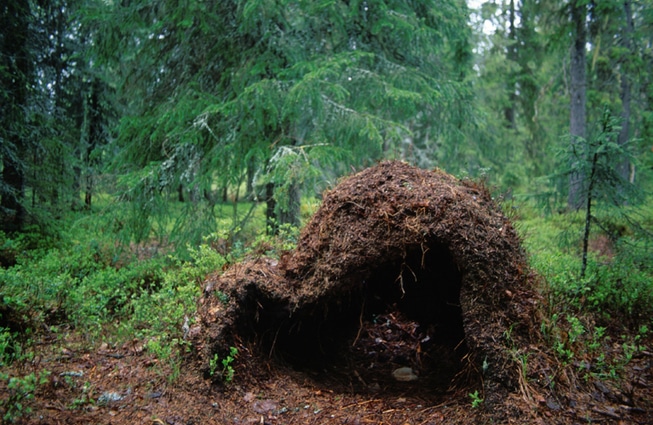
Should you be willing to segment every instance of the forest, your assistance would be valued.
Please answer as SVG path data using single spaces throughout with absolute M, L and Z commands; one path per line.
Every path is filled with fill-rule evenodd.
M 0 6 L 0 410 L 1 423 L 220 424 L 653 423 L 653 0 L 4 0 Z M 401 295 L 348 293 L 334 304 L 360 302 L 352 314 L 353 332 L 333 362 L 317 366 L 290 357 L 312 357 L 315 352 L 291 349 L 285 331 L 310 339 L 310 333 L 270 313 L 272 308 L 287 309 L 281 284 L 274 270 L 307 271 L 320 249 L 348 262 L 347 227 L 363 238 L 383 227 L 412 231 L 387 213 L 364 229 L 328 220 L 343 208 L 384 208 L 418 218 L 451 193 L 460 194 L 460 215 L 446 222 L 458 232 L 441 235 L 435 222 L 422 226 L 439 243 L 427 246 L 410 238 L 401 265 L 388 253 L 378 271 L 355 269 L 351 282 L 398 273 Z M 445 319 L 417 319 L 401 306 L 406 289 L 429 274 L 415 269 L 426 262 L 467 283 L 467 245 L 449 254 L 443 242 L 475 239 L 478 231 L 464 221 L 475 214 L 492 224 L 499 213 L 511 258 L 500 292 L 528 310 L 528 327 L 509 314 L 500 317 L 501 354 L 473 357 L 477 337 L 463 307 L 462 343 L 425 348 Z M 230 323 L 235 307 L 264 312 L 270 328 L 245 320 L 253 334 L 229 330 L 225 347 L 201 354 L 216 338 L 205 324 L 209 313 Z M 406 367 L 426 369 L 420 377 L 377 379 L 370 371 L 376 363 L 394 373 Z M 389 182 L 394 171 L 405 178 L 396 193 L 366 196 Z M 487 264 L 503 266 L 490 235 L 487 241 Z M 329 247 L 318 249 L 311 237 L 332 231 Z M 491 384 L 515 372 L 499 398 Z M 466 362 L 454 379 L 437 371 Z M 451 304 L 467 305 L 465 288 L 458 288 Z M 288 311 L 307 321 L 317 310 Z M 391 230 L 368 246 L 371 252 L 384 243 Z M 372 307 L 373 297 L 382 297 L 388 305 Z M 255 285 L 246 294 L 238 278 Z

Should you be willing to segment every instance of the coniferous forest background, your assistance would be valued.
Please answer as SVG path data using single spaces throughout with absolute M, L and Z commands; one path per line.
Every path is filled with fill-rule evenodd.
M 160 0 L 6 0 L 0 10 L 0 367 L 25 362 L 44 326 L 85 328 L 90 342 L 159 334 L 172 341 L 193 311 L 203 276 L 260 249 L 272 256 L 292 247 L 300 227 L 320 203 L 321 192 L 335 186 L 339 178 L 387 159 L 398 159 L 423 168 L 439 168 L 458 177 L 483 181 L 519 229 L 532 264 L 545 280 L 541 293 L 556 300 L 557 310 L 547 312 L 552 329 L 565 323 L 594 342 L 618 321 L 634 347 L 648 335 L 653 309 L 653 6 L 652 0 L 506 0 L 467 2 L 462 0 L 186 1 Z M 7 422 L 27 413 L 16 406 L 29 391 L 18 392 L 0 402 Z M 550 337 L 551 348 L 568 362 L 584 348 Z M 3 381 L 28 385 L 27 375 L 0 372 Z M 158 346 L 161 358 L 176 358 Z
M 550 207 L 581 207 L 589 176 L 581 170 L 593 145 L 605 134 L 609 165 L 621 181 L 610 182 L 626 202 L 631 186 L 644 192 L 651 179 L 651 6 L 646 2 L 547 2 L 525 1 L 486 2 L 471 10 L 463 1 L 422 2 L 285 2 L 281 1 L 217 2 L 10 1 L 2 7 L 1 223 L 3 231 L 20 231 L 33 224 L 48 229 L 64 211 L 91 209 L 97 197 L 106 195 L 138 205 L 125 230 L 137 239 L 148 237 L 174 201 L 201 219 L 179 224 L 169 236 L 189 239 L 214 230 L 213 206 L 229 200 L 275 201 L 271 214 L 281 223 L 297 224 L 300 197 L 313 197 L 341 176 L 387 158 L 401 159 L 425 168 L 439 167 L 460 177 L 483 178 L 498 192 L 544 199 Z

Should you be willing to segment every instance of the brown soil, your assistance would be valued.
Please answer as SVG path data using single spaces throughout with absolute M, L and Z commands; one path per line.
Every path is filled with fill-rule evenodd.
M 555 369 L 564 379 L 557 391 L 550 391 L 538 375 L 538 369 L 551 366 L 541 362 L 530 366 L 528 390 L 508 393 L 502 402 L 491 407 L 482 404 L 476 408 L 471 408 L 470 389 L 459 388 L 435 394 L 421 381 L 404 383 L 390 382 L 381 371 L 376 377 L 379 387 L 370 388 L 368 384 L 375 379 L 366 374 L 359 377 L 350 369 L 333 366 L 325 371 L 300 371 L 265 356 L 253 355 L 250 347 L 241 345 L 232 384 L 214 384 L 204 378 L 195 361 L 184 362 L 180 376 L 170 383 L 167 378 L 174 372 L 143 349 L 141 340 L 113 348 L 100 344 L 92 350 L 75 348 L 89 345 L 76 333 L 54 341 L 42 340 L 34 363 L 9 372 L 16 377 L 46 369 L 51 372 L 47 383 L 38 389 L 33 400 L 26 403 L 34 410 L 18 424 L 103 424 L 120 425 L 143 424 L 195 425 L 200 424 L 376 424 L 572 424 L 592 423 L 609 424 L 653 424 L 652 353 L 642 352 L 628 365 L 618 387 L 608 381 L 564 383 L 565 379 L 574 381 L 573 368 Z M 359 341 L 359 350 L 378 350 L 378 342 Z M 114 392 L 120 400 L 101 402 L 102 397 Z M 2 383 L 0 388 L 3 399 L 9 393 Z
M 179 378 L 169 380 L 175 371 L 145 350 L 143 340 L 116 347 L 100 344 L 91 352 L 80 331 L 51 338 L 44 334 L 36 359 L 15 373 L 21 375 L 47 368 L 51 373 L 47 384 L 39 388 L 30 404 L 35 412 L 23 423 L 174 424 L 341 424 L 628 423 L 653 423 L 653 390 L 651 386 L 653 356 L 647 347 L 637 351 L 632 361 L 619 371 L 620 380 L 597 380 L 582 371 L 597 366 L 585 363 L 581 352 L 571 364 L 560 364 L 541 334 L 540 312 L 548 307 L 536 289 L 539 280 L 530 272 L 516 233 L 483 187 L 471 182 L 461 182 L 442 172 L 420 170 L 399 162 L 386 162 L 342 181 L 334 190 L 324 195 L 323 205 L 303 231 L 296 250 L 277 260 L 257 257 L 207 278 L 195 323 L 188 331 L 189 352 L 185 354 Z M 231 346 L 238 348 L 233 382 L 223 383 L 218 372 L 210 377 L 209 359 L 215 355 L 224 360 Z M 624 355 L 617 336 L 601 348 L 608 360 Z M 400 381 L 394 377 L 400 367 L 415 373 L 412 381 Z M 472 409 L 472 392 L 485 401 Z M 650 340 L 639 342 L 650 348 Z

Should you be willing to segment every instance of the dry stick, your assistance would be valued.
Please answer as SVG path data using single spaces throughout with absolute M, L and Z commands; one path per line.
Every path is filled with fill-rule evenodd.
M 425 250 L 422 242 L 421 247 L 422 253 L 421 264 L 421 268 L 424 269 L 425 269 L 425 256 L 428 251 L 429 251 L 429 247 L 427 245 L 427 247 Z
M 354 370 L 354 374 L 357 379 L 366 387 L 369 385 L 367 384 L 356 370 Z
M 415 282 L 419 281 L 418 280 L 417 277 L 415 273 L 409 265 L 404 262 L 405 263 L 402 263 L 400 272 L 399 276 L 394 280 L 396 281 L 394 282 L 399 281 L 400 287 L 402 294 L 402 298 L 401 296 L 402 300 L 406 293 L 404 289 L 403 279 L 403 275 L 404 267 L 409 269 L 408 270 L 410 271 L 414 278 Z
M 454 347 L 454 351 L 458 350 L 458 349 L 465 341 L 465 337 L 463 337 L 459 343 Z
M 450 404 L 450 402 L 445 402 L 438 404 L 439 405 L 430 406 L 421 410 L 420 413 L 425 413 L 429 411 L 430 410 L 432 410 L 446 406 L 448 404 Z M 429 420 L 428 418 L 427 421 Z
M 268 358 L 272 358 L 272 355 L 274 351 L 275 346 L 277 341 L 278 335 L 281 329 L 281 327 L 279 327 L 276 332 L 275 335 L 269 354 Z
M 378 402 L 383 401 L 380 399 L 370 399 L 372 400 L 361 401 L 363 402 L 352 403 L 348 405 L 343 406 L 338 410 L 343 410 L 347 408 L 353 407 L 357 407 L 370 403 L 374 402 Z
M 394 281 L 397 281 L 398 280 L 400 284 L 400 288 L 402 292 L 402 299 L 405 295 L 405 292 L 403 284 L 403 269 L 400 273 L 400 274 L 396 280 Z
M 356 336 L 352 344 L 352 347 L 355 346 L 360 336 L 363 326 L 363 318 L 365 303 L 365 298 L 363 298 L 361 309 L 361 312 L 359 318 L 359 328 Z

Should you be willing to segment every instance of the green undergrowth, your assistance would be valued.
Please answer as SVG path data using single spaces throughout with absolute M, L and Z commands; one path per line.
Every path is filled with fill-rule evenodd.
M 281 225 L 277 236 L 268 236 L 257 217 L 259 227 L 241 231 L 239 222 L 221 222 L 222 232 L 206 235 L 197 243 L 174 248 L 169 239 L 155 234 L 148 242 L 126 243 L 120 236 L 121 217 L 107 210 L 70 218 L 53 233 L 35 229 L 18 236 L 0 235 L 0 257 L 4 260 L 0 269 L 0 378 L 11 391 L 10 397 L 3 399 L 0 410 L 9 416 L 5 423 L 27 412 L 31 396 L 46 375 L 7 373 L 12 363 L 29 362 L 34 356 L 34 343 L 44 332 L 62 339 L 75 332 L 89 351 L 103 344 L 116 347 L 135 338 L 143 342 L 144 349 L 161 361 L 153 363 L 172 381 L 179 375 L 183 354 L 191 349 L 184 336 L 195 319 L 196 306 L 206 276 L 248 256 L 275 256 L 295 246 L 299 233 L 297 228 Z M 625 366 L 642 348 L 642 342 L 650 337 L 653 302 L 653 267 L 651 230 L 653 226 L 653 211 L 632 207 L 631 212 L 636 222 L 604 215 L 592 234 L 598 248 L 591 253 L 585 278 L 580 279 L 582 218 L 580 214 L 542 214 L 534 205 L 524 204 L 512 208 L 511 212 L 533 267 L 543 278 L 540 290 L 548 301 L 541 328 L 543 337 L 562 364 L 580 371 L 581 375 L 608 379 L 617 378 Z M 215 359 L 214 369 L 228 380 L 237 379 L 238 371 L 231 358 Z M 316 202 L 302 204 L 302 214 L 306 219 L 318 207 Z M 238 211 L 247 212 L 243 205 Z
M 532 266 L 542 278 L 540 290 L 547 300 L 540 329 L 545 342 L 557 358 L 564 373 L 586 379 L 617 380 L 622 377 L 626 367 L 636 355 L 645 349 L 644 342 L 650 340 L 653 321 L 653 240 L 650 233 L 653 228 L 653 211 L 645 207 L 622 207 L 629 214 L 615 214 L 611 211 L 599 210 L 590 237 L 590 249 L 585 277 L 580 277 L 582 254 L 582 231 L 585 220 L 580 213 L 543 214 L 531 205 L 526 204 L 517 208 L 520 217 L 516 220 L 516 227 L 521 235 Z
M 593 312 L 606 320 L 617 318 L 635 326 L 644 324 L 649 326 L 653 309 L 653 222 L 653 212 L 644 207 L 634 208 L 630 217 L 626 218 L 614 215 L 606 215 L 597 219 L 590 237 L 590 248 L 586 277 L 580 278 L 583 218 L 580 214 L 572 213 L 543 215 L 525 206 L 517 225 L 532 265 L 546 280 L 545 292 L 552 302 L 568 311 Z
M 238 222 L 221 220 L 218 224 L 226 230 L 204 236 L 198 244 L 175 247 L 160 237 L 152 237 L 147 242 L 125 243 L 116 228 L 120 218 L 104 209 L 103 213 L 85 214 L 72 219 L 46 239 L 38 229 L 18 236 L 0 235 L 0 257 L 4 260 L 0 271 L 0 387 L 7 389 L 7 397 L 0 398 L 0 416 L 5 415 L 1 423 L 10 423 L 29 413 L 29 406 L 37 387 L 44 382 L 48 370 L 24 374 L 24 367 L 36 356 L 35 343 L 47 333 L 49 340 L 60 338 L 62 344 L 67 344 L 66 338 L 76 334 L 75 344 L 82 344 L 82 349 L 92 350 L 102 345 L 118 347 L 127 342 L 139 340 L 148 354 L 158 359 L 152 366 L 172 382 L 179 376 L 183 357 L 191 348 L 185 337 L 195 318 L 196 308 L 204 280 L 210 273 L 219 272 L 227 265 L 252 255 L 278 256 L 280 252 L 293 248 L 298 236 L 297 228 L 282 225 L 277 236 L 267 236 L 265 232 L 241 231 Z M 224 376 L 232 379 L 235 372 L 228 359 L 223 359 Z
M 40 231 L 14 236 L 0 234 L 0 256 L 4 261 L 0 269 L 0 378 L 6 383 L 22 388 L 33 387 L 40 381 L 28 377 L 12 376 L 3 371 L 13 363 L 28 361 L 33 354 L 33 344 L 43 334 L 63 338 L 72 333 L 79 334 L 88 350 L 103 344 L 116 346 L 136 338 L 143 341 L 145 349 L 159 360 L 162 374 L 173 380 L 178 376 L 182 357 L 191 347 L 186 341 L 188 329 L 192 326 L 203 282 L 209 274 L 222 270 L 227 264 L 237 262 L 250 255 L 278 256 L 281 252 L 294 248 L 299 230 L 290 226 L 280 226 L 277 236 L 268 236 L 263 227 L 259 233 L 250 228 L 243 231 L 237 221 L 222 218 L 220 224 L 224 231 L 203 236 L 199 243 L 175 247 L 164 238 L 154 237 L 147 242 L 124 242 L 117 231 L 121 217 L 106 211 L 102 213 L 71 215 L 51 237 L 39 239 Z M 242 212 L 250 204 L 238 206 Z

